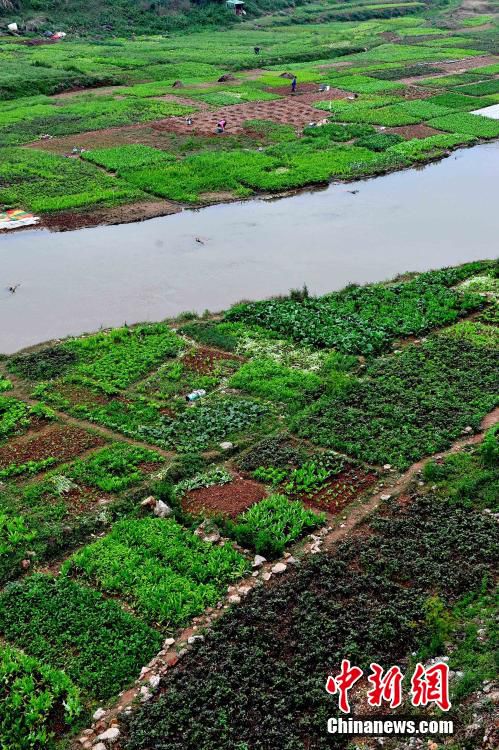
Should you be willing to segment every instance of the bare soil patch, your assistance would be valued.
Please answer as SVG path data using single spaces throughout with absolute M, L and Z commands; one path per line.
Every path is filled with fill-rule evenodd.
M 444 62 L 439 62 L 428 64 L 427 77 L 443 77 L 453 73 L 459 73 L 464 72 L 499 62 L 499 57 L 492 55 L 485 55 L 462 59 L 454 61 Z M 421 80 L 421 76 L 411 76 L 399 80 L 400 83 L 411 84 L 416 83 Z M 432 74 L 432 66 L 434 65 L 439 68 L 439 73 Z
M 67 461 L 90 449 L 104 445 L 106 441 L 101 436 L 93 434 L 75 426 L 67 425 L 55 425 L 35 433 L 29 432 L 25 435 L 0 447 L 0 470 L 12 464 L 23 464 L 29 461 L 38 461 L 54 457 L 60 463 Z
M 226 484 L 197 489 L 188 492 L 182 502 L 183 510 L 194 515 L 206 515 L 221 514 L 231 517 L 235 517 L 248 508 L 266 496 L 266 488 L 258 482 L 237 477 L 234 481 Z
M 220 351 L 211 349 L 207 347 L 200 347 L 183 357 L 182 361 L 185 367 L 201 374 L 211 374 L 217 362 L 224 361 L 244 361 L 243 357 Z
M 153 129 L 150 125 L 138 124 L 92 131 L 83 133 L 32 142 L 25 147 L 30 148 L 36 148 L 58 154 L 70 154 L 73 148 L 83 149 L 87 150 L 117 146 L 135 144 L 149 145 L 160 149 L 165 147 L 165 139 L 158 131 Z
M 189 127 L 183 117 L 173 117 L 152 124 L 153 128 L 159 131 L 166 131 L 184 134 L 193 133 L 204 135 L 214 135 L 216 128 L 217 122 L 223 118 L 226 122 L 226 132 L 230 134 L 239 134 L 244 132 L 244 123 L 248 120 L 268 120 L 281 124 L 289 124 L 301 129 L 310 122 L 317 120 L 318 112 L 308 102 L 308 97 L 312 97 L 312 101 L 318 101 L 329 95 L 335 97 L 334 92 L 318 92 L 315 94 L 291 95 L 283 99 L 260 102 L 250 102 L 228 106 L 212 112 L 199 113 L 193 116 L 193 123 Z M 347 93 L 341 91 L 341 98 L 347 97 Z M 219 134 L 222 139 L 224 134 Z
M 418 124 L 414 125 L 401 126 L 388 128 L 383 132 L 398 134 L 408 139 L 420 138 L 421 139 L 435 135 L 441 135 L 441 132 L 429 126 L 422 124 Z
M 180 212 L 181 206 L 168 201 L 155 200 L 140 202 L 86 212 L 64 212 L 44 215 L 41 225 L 53 231 L 66 231 L 102 225 L 112 225 L 136 222 Z

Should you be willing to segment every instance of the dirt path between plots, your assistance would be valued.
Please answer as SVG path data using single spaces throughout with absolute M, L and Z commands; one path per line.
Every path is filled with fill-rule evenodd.
M 102 426 L 90 421 L 74 417 L 56 409 L 50 407 L 60 421 L 65 424 L 91 431 L 111 440 L 124 442 L 137 447 L 148 450 L 152 450 L 167 459 L 173 459 L 177 454 L 173 451 L 169 451 L 129 437 L 116 432 L 109 428 Z M 22 400 L 31 406 L 39 405 L 39 401 L 31 397 L 28 390 L 18 377 L 7 371 L 3 364 L 0 364 L 0 373 L 4 374 L 12 383 L 13 387 L 9 392 L 9 394 Z
M 161 651 L 143 669 L 134 686 L 120 694 L 117 704 L 106 711 L 72 743 L 75 750 L 90 750 L 101 734 L 112 728 L 118 729 L 118 716 L 122 711 L 131 712 L 133 702 L 148 700 L 158 685 L 160 678 L 179 661 L 210 626 L 230 607 L 239 605 L 254 587 L 265 585 L 292 569 L 298 560 L 308 555 L 330 550 L 350 534 L 387 499 L 399 496 L 408 489 L 414 479 L 430 460 L 438 460 L 482 441 L 485 430 L 499 422 L 499 407 L 482 419 L 479 433 L 458 440 L 448 449 L 422 459 L 392 482 L 386 474 L 373 496 L 356 501 L 339 516 L 329 523 L 335 524 L 324 528 L 292 546 L 279 561 L 265 562 L 255 568 L 252 575 L 228 588 L 226 597 L 214 608 L 209 608 L 200 616 L 193 619 L 191 625 L 183 630 L 174 638 L 167 638 Z M 116 750 L 121 750 L 118 738 L 111 746 Z

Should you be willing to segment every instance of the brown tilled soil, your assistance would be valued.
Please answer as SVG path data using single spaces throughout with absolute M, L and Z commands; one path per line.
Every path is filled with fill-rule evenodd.
M 255 481 L 237 477 L 234 481 L 227 484 L 198 489 L 188 492 L 182 502 L 183 510 L 194 515 L 222 514 L 231 517 L 235 517 L 248 508 L 265 497 L 266 493 L 265 486 Z
M 160 200 L 151 200 L 85 212 L 64 212 L 44 215 L 41 225 L 53 231 L 66 231 L 102 225 L 111 225 L 129 223 L 146 220 L 152 218 L 173 214 L 182 211 L 181 206 L 168 201 Z
M 222 361 L 234 362 L 235 361 L 244 361 L 243 357 L 211 349 L 207 347 L 200 347 L 192 351 L 182 358 L 182 362 L 185 367 L 198 373 L 208 375 L 212 373 L 216 364 Z
M 441 132 L 429 126 L 422 124 L 417 124 L 415 125 L 411 125 L 386 128 L 384 132 L 398 134 L 408 139 L 420 138 L 424 138 L 435 135 L 441 135 Z
M 99 130 L 79 134 L 32 142 L 26 147 L 39 149 L 58 154 L 70 154 L 74 147 L 87 150 L 133 144 L 141 144 L 148 145 L 158 148 L 168 148 L 167 138 L 149 125 L 139 124 L 141 125 L 130 125 Z
M 370 487 L 376 482 L 377 477 L 375 473 L 370 473 L 354 467 L 351 467 L 346 469 L 329 481 L 326 484 L 322 489 L 312 495 L 305 495 L 300 498 L 304 504 L 313 508 L 321 510 L 333 515 L 336 515 L 359 496 L 363 492 Z
M 287 97 L 279 100 L 258 102 L 250 102 L 223 107 L 217 111 L 200 113 L 193 115 L 193 124 L 189 127 L 183 117 L 172 117 L 153 124 L 154 129 L 185 134 L 190 133 L 212 135 L 215 131 L 217 122 L 223 118 L 226 120 L 226 132 L 230 134 L 241 134 L 244 130 L 243 125 L 248 120 L 268 120 L 281 124 L 290 124 L 301 129 L 310 122 L 318 120 L 318 110 L 309 105 L 309 97 L 314 101 L 319 101 L 328 97 L 338 98 L 333 91 L 321 92 L 314 94 L 306 94 Z M 341 92 L 341 98 L 346 98 L 347 92 Z
M 46 429 L 34 433 L 30 432 L 23 436 L 0 447 L 0 470 L 12 464 L 23 464 L 29 461 L 38 461 L 53 457 L 60 463 L 67 461 L 92 448 L 103 446 L 106 442 L 101 436 L 93 434 L 74 426 L 62 425 L 52 425 Z

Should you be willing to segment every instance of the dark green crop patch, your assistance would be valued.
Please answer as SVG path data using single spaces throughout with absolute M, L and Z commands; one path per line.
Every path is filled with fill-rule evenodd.
M 161 635 L 121 609 L 115 602 L 106 600 L 92 589 L 77 584 L 65 578 L 39 574 L 30 577 L 22 583 L 9 584 L 0 597 L 0 633 L 11 642 L 23 648 L 26 653 L 55 668 L 61 669 L 89 696 L 97 700 L 107 700 L 137 676 L 142 666 L 159 650 L 162 641 Z

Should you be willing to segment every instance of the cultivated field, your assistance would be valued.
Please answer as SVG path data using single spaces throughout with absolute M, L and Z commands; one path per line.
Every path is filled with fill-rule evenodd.
M 72 35 L 58 43 L 0 37 L 0 208 L 22 208 L 40 215 L 48 227 L 69 228 L 98 223 L 130 221 L 179 211 L 182 207 L 244 198 L 259 193 L 282 193 L 306 186 L 379 174 L 440 158 L 456 147 L 499 137 L 499 121 L 473 113 L 499 102 L 499 64 L 496 16 L 450 13 L 418 2 L 385 3 L 320 1 L 221 30 L 132 38 L 77 39 Z M 216 134 L 216 125 L 225 119 L 225 132 Z M 298 80 L 295 93 L 290 86 L 293 76 Z
M 492 637 L 494 565 L 497 561 L 497 376 L 499 360 L 497 317 L 498 263 L 478 262 L 312 298 L 298 289 L 285 298 L 236 305 L 223 315 L 125 327 L 41 346 L 3 360 L 0 369 L 1 590 L 0 601 L 1 745 L 22 750 L 63 747 L 89 748 L 98 741 L 127 750 L 347 747 L 346 741 L 328 742 L 324 723 L 335 707 L 323 688 L 329 671 L 346 656 L 364 667 L 371 661 L 407 665 L 436 656 L 451 658 L 453 714 L 461 727 L 453 748 L 469 748 L 460 735 L 476 740 L 492 730 L 489 682 L 494 676 Z

